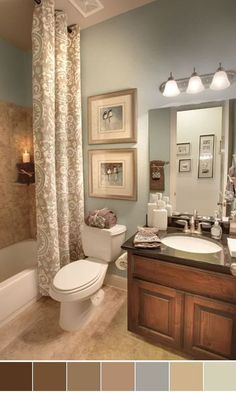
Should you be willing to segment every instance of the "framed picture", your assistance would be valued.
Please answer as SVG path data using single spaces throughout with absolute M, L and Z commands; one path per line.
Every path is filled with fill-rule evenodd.
M 136 149 L 129 148 L 125 149 L 117 149 L 91 150 L 88 152 L 89 156 L 89 196 L 92 197 L 115 199 L 136 200 L 137 198 L 136 161 Z
M 132 142 L 136 142 L 136 122 L 137 112 L 136 108 L 137 94 L 137 89 L 131 89 L 101 95 L 93 96 L 88 98 L 88 122 L 89 144 L 123 143 Z
M 179 172 L 190 172 L 191 170 L 191 159 L 183 159 L 179 160 Z
M 190 143 L 177 143 L 177 155 L 189 155 L 190 153 Z
M 207 135 L 200 135 L 199 142 L 199 157 L 198 174 L 198 178 L 213 178 L 213 174 L 214 154 L 214 144 L 215 136 L 214 134 L 211 134 Z

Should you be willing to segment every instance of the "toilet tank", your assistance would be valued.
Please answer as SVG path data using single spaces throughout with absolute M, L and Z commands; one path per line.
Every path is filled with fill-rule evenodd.
M 109 229 L 101 229 L 84 225 L 82 229 L 82 243 L 85 256 L 100 259 L 106 262 L 111 262 L 115 260 L 119 256 L 121 252 L 121 246 L 125 240 L 126 229 L 127 230 L 126 226 L 118 224 Z

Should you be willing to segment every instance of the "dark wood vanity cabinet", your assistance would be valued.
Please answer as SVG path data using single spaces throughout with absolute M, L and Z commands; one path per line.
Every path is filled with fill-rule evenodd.
M 182 341 L 183 319 L 184 295 L 174 289 L 139 280 L 134 279 L 132 285 L 132 299 L 136 299 L 131 304 L 129 323 L 129 330 L 142 334 L 161 343 L 170 345 L 176 348 L 181 348 Z
M 184 333 L 184 347 L 186 351 L 190 353 L 195 357 L 203 359 L 221 359 L 223 358 L 236 359 L 236 305 L 224 302 L 209 299 L 188 294 L 185 294 L 185 310 Z
M 195 359 L 236 359 L 236 278 L 228 274 L 218 273 L 141 256 L 129 252 L 128 308 L 128 327 L 130 331 L 144 336 L 156 342 L 185 352 Z

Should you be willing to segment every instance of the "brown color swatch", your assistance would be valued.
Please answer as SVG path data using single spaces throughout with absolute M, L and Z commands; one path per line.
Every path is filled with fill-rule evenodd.
M 9 362 L 7 363 L 0 363 L 0 391 L 32 391 L 32 363 L 17 362 Z
M 66 390 L 66 363 L 60 363 L 47 362 L 43 363 L 34 363 L 34 376 L 33 380 L 34 390 L 41 391 L 61 391 Z
M 109 391 L 134 391 L 134 363 L 121 363 L 114 362 L 112 363 L 102 363 L 102 390 Z
M 68 382 L 68 390 L 73 391 L 100 391 L 100 363 L 92 362 L 82 362 L 80 363 L 68 363 L 68 372 L 67 376 Z
M 170 363 L 170 390 L 177 391 L 203 391 L 203 363 L 195 362 L 182 362 L 180 363 Z

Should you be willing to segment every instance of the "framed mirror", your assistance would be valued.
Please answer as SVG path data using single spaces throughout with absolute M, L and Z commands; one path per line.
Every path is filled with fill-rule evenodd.
M 236 151 L 234 147 L 236 143 L 236 130 L 234 129 L 236 104 L 235 100 L 219 101 L 201 104 L 177 107 L 154 109 L 149 111 L 149 161 L 162 160 L 168 164 L 164 166 L 165 175 L 163 194 L 169 196 L 174 210 L 183 213 L 192 214 L 195 208 L 200 216 L 213 216 L 220 203 L 224 210 L 222 215 L 226 215 L 226 206 L 223 202 L 228 179 L 228 171 L 231 164 L 233 155 Z

